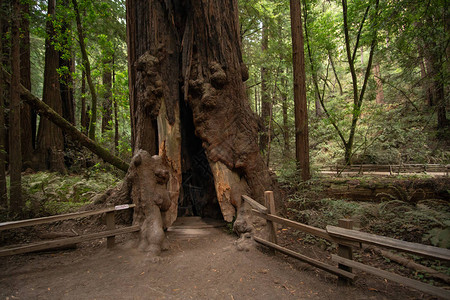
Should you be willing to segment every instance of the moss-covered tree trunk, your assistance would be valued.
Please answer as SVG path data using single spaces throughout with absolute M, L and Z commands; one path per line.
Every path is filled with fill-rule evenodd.
M 171 206 L 164 216 L 165 227 L 169 225 L 177 218 L 178 198 L 181 202 L 191 194 L 194 183 L 206 194 L 204 205 L 194 205 L 193 210 L 207 215 L 217 204 L 224 219 L 231 223 L 241 205 L 241 194 L 248 194 L 262 202 L 264 191 L 274 189 L 274 184 L 259 152 L 257 118 L 250 109 L 245 90 L 245 82 L 248 77 L 248 71 L 242 60 L 239 32 L 237 1 L 218 0 L 214 1 L 183 1 L 179 0 L 163 1 L 147 1 L 127 0 L 127 21 L 129 60 L 130 101 L 132 130 L 132 144 L 135 154 L 140 148 L 152 154 L 158 154 L 164 158 L 170 174 L 168 188 L 171 199 Z

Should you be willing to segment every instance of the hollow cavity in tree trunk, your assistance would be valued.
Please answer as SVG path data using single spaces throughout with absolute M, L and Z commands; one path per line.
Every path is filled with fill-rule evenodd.
M 217 219 L 223 219 L 222 215 L 215 191 L 214 177 L 200 139 L 195 134 L 195 129 L 192 117 L 192 110 L 187 104 L 182 102 L 180 105 L 181 139 L 182 175 L 182 183 L 178 207 L 178 216 L 194 216 L 207 217 Z

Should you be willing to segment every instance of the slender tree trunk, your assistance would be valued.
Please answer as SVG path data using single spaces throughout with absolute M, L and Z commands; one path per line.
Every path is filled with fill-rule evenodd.
M 269 38 L 268 33 L 268 27 L 267 20 L 264 20 L 262 24 L 262 34 L 261 47 L 263 59 L 263 65 L 261 68 L 261 113 L 262 125 L 260 137 L 259 147 L 261 152 L 265 153 L 267 151 L 269 139 L 269 134 L 268 132 L 269 128 L 271 105 L 270 96 L 268 86 L 268 71 L 266 66 L 265 66 L 268 47 L 268 42 Z M 268 162 L 268 156 L 267 159 Z
M 307 10 L 306 1 L 303 1 L 304 7 L 303 11 L 305 35 L 306 42 L 309 60 L 310 62 L 310 67 L 312 75 L 313 84 L 316 98 L 315 101 L 315 108 L 316 116 L 319 117 L 323 116 L 323 109 L 321 104 L 323 100 L 320 93 L 319 88 L 317 72 L 315 69 L 315 66 L 311 48 L 310 45 L 308 32 L 307 19 L 308 15 Z
M 426 65 L 426 57 L 424 53 L 423 46 L 419 44 L 418 49 L 420 62 L 421 78 L 421 82 L 425 97 L 425 104 L 430 107 L 433 106 L 433 100 L 432 87 L 430 83 L 430 80 Z
M 48 18 L 46 28 L 48 35 L 46 39 L 44 82 L 43 98 L 49 106 L 59 114 L 62 115 L 62 105 L 60 89 L 59 75 L 57 71 L 59 67 L 59 56 L 53 44 L 54 35 L 53 22 L 53 18 L 55 14 L 56 0 L 48 0 Z M 64 162 L 64 139 L 62 130 L 45 118 L 41 118 L 38 133 L 38 152 L 40 156 L 40 169 L 45 169 L 62 173 L 66 173 L 66 168 Z
M 373 66 L 374 79 L 376 83 L 376 103 L 379 104 L 383 104 L 384 102 L 384 96 L 382 79 L 381 78 L 380 65 L 381 64 L 377 63 Z
M 301 16 L 301 9 L 300 0 L 290 0 L 291 27 L 292 33 L 293 61 L 294 83 L 294 100 L 295 122 L 296 161 L 301 172 L 302 180 L 306 181 L 310 179 L 309 152 L 308 123 L 308 119 L 306 95 L 306 80 L 304 56 L 304 47 Z
M 5 146 L 6 142 L 5 119 L 5 112 L 4 107 L 5 103 L 4 98 L 4 93 L 3 72 L 0 72 L 0 207 L 6 208 L 8 207 L 7 198 L 6 175 L 6 148 Z M 3 66 L 3 34 L 2 30 L 3 22 L 3 15 L 7 15 L 3 11 L 3 2 L 4 1 L 0 0 L 0 18 L 0 65 Z
M 330 63 L 332 67 L 333 73 L 335 77 L 337 83 L 338 83 L 340 95 L 343 95 L 343 90 L 342 85 L 340 81 L 339 77 L 336 71 L 334 62 L 333 57 L 331 51 L 328 51 L 328 56 Z
M 425 36 L 422 36 L 423 47 L 422 45 L 423 52 L 418 54 L 424 54 L 426 67 L 428 75 L 430 78 L 430 87 L 433 101 L 432 105 L 436 105 L 437 113 L 437 126 L 438 130 L 446 129 L 449 124 L 450 124 L 447 118 L 446 113 L 447 100 L 445 94 L 445 88 L 444 84 L 447 65 L 445 63 L 445 57 L 447 53 L 447 49 L 440 49 L 436 41 L 432 40 Z M 447 14 L 449 13 L 445 12 L 441 20 L 441 16 L 434 18 L 431 16 L 426 16 L 424 25 L 430 28 L 434 27 L 435 22 L 444 22 L 444 29 L 449 21 L 445 19 Z M 419 23 L 419 27 L 423 26 Z
M 432 42 L 433 43 L 425 45 L 425 53 L 427 53 L 428 58 L 429 62 L 430 74 L 432 82 L 432 91 L 433 99 L 435 103 L 437 110 L 437 129 L 444 129 L 448 126 L 448 121 L 446 115 L 446 103 L 444 85 L 444 66 L 442 60 L 444 53 L 435 53 L 436 43 Z M 431 21 L 427 24 L 432 24 Z
M 425 62 L 425 68 L 426 72 L 428 89 L 429 97 L 429 106 L 435 106 L 437 102 L 435 91 L 436 90 L 435 83 L 433 79 L 434 69 L 430 58 L 431 54 L 424 50 L 427 53 L 424 58 Z
M 91 95 L 92 101 L 91 112 L 89 126 L 88 135 L 90 139 L 95 140 L 96 127 L 97 117 L 97 96 L 91 75 L 91 71 L 90 64 L 89 60 L 84 41 L 84 36 L 78 4 L 76 0 L 72 0 L 75 12 L 77 27 L 78 35 L 78 39 L 82 55 L 83 64 L 86 75 L 87 81 Z
M 255 87 L 254 97 L 255 113 L 259 116 L 260 116 L 259 111 L 259 106 L 258 104 L 259 100 L 258 93 L 258 89 L 259 88 Z
M 112 94 L 112 78 L 111 65 L 111 61 L 107 60 L 109 61 L 104 61 L 103 65 L 104 65 L 103 75 L 102 80 L 103 78 L 103 85 L 104 89 L 103 100 L 102 122 L 101 131 L 103 135 L 107 130 L 111 130 L 112 126 L 111 122 L 112 120 L 112 98 L 111 100 Z
M 31 77 L 30 54 L 30 43 L 29 20 L 29 4 L 23 2 L 21 5 L 20 32 L 20 69 L 21 83 L 27 88 L 31 90 Z M 36 130 L 36 124 L 31 122 L 36 122 L 35 112 L 26 104 L 21 104 L 21 114 L 20 118 L 21 122 L 21 141 L 22 159 L 24 167 L 25 168 L 31 167 L 33 155 Z
M 88 113 L 86 109 L 86 74 L 84 70 L 82 71 L 81 86 L 81 115 L 80 119 L 81 129 L 83 133 L 88 134 L 89 123 L 88 118 Z
M 61 31 L 64 36 L 66 36 L 64 42 L 66 44 L 63 50 L 59 52 L 59 63 L 60 67 L 65 67 L 68 71 L 68 73 L 64 73 L 60 81 L 60 85 L 62 105 L 62 116 L 72 124 L 75 125 L 75 103 L 73 89 L 73 79 L 72 75 L 75 70 L 75 63 L 74 54 L 72 49 L 66 45 L 70 45 L 70 39 L 72 35 L 70 33 L 72 29 L 70 23 L 66 20 L 62 20 L 62 26 Z M 70 8 L 70 0 L 62 0 L 61 3 L 66 10 Z
M 20 97 L 20 93 L 19 89 L 20 85 L 20 35 L 19 30 L 20 8 L 20 0 L 13 0 L 13 8 L 11 34 L 11 67 L 12 75 L 10 89 L 10 95 L 11 99 L 10 104 L 10 121 L 9 142 L 10 146 L 9 157 L 10 185 L 10 212 L 15 216 L 20 215 L 22 211 L 23 207 L 21 184 L 22 158 L 21 155 L 21 133 L 20 128 L 21 122 L 20 116 L 21 110 Z
M 361 114 L 361 109 L 372 65 L 374 53 L 377 41 L 377 30 L 373 28 L 369 57 L 360 93 L 358 90 L 357 76 L 354 62 L 359 40 L 365 19 L 366 19 L 370 6 L 367 7 L 366 12 L 361 23 L 352 55 L 350 48 L 350 41 L 348 24 L 347 13 L 347 0 L 342 0 L 345 43 L 347 58 L 352 79 L 353 95 L 353 102 L 352 121 L 349 133 L 349 137 L 347 142 L 344 142 L 345 151 L 344 158 L 346 163 L 350 164 L 353 153 L 353 148 L 357 125 L 359 119 Z M 375 11 L 375 22 L 377 21 L 379 0 L 376 0 Z
M 114 95 L 112 101 L 113 102 L 114 110 L 114 133 L 115 131 L 114 138 L 114 153 L 117 154 L 118 154 L 119 137 L 119 125 L 118 110 L 118 106 L 117 99 Z M 115 71 L 114 56 L 112 65 L 113 69 L 112 76 L 112 85 L 114 88 L 115 84 Z
M 282 103 L 283 126 L 283 138 L 284 140 L 283 155 L 286 159 L 287 158 L 289 157 L 290 149 L 290 144 L 289 146 L 290 138 L 289 132 L 288 115 L 288 108 L 287 93 L 285 92 L 286 88 L 286 81 L 283 77 L 282 82 L 282 87 L 283 89 L 281 93 Z
M 67 67 L 69 73 L 62 76 L 60 84 L 62 104 L 63 117 L 67 120 L 74 125 L 76 124 L 75 119 L 75 105 L 73 93 L 73 79 L 72 74 L 74 70 L 75 65 L 74 64 L 73 54 L 71 51 L 71 56 L 68 60 L 62 58 L 62 53 L 59 53 L 59 61 L 60 67 Z

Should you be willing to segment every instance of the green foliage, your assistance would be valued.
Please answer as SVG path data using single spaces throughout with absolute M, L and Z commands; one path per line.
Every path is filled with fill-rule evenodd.
M 88 203 L 92 197 L 114 186 L 120 180 L 111 173 L 98 170 L 93 168 L 88 177 L 79 175 L 61 175 L 57 173 L 40 172 L 23 176 L 22 181 L 22 186 L 23 196 L 26 202 L 26 206 L 24 210 L 24 214 L 27 218 L 31 218 L 66 213 L 75 210 Z
M 412 191 L 407 193 L 403 191 L 397 194 L 407 200 L 395 199 L 396 192 L 392 193 L 391 197 L 384 196 L 382 203 L 366 202 L 359 202 L 326 198 L 320 199 L 320 191 L 311 192 L 310 185 L 308 189 L 301 189 L 294 193 L 287 201 L 287 213 L 297 221 L 316 227 L 324 228 L 328 225 L 337 225 L 338 220 L 342 218 L 350 218 L 356 221 L 356 226 L 367 232 L 414 242 L 430 244 L 436 246 L 450 248 L 449 240 L 450 220 L 450 208 L 447 201 L 434 199 L 422 200 L 413 205 L 410 201 Z
M 377 21 L 374 14 L 375 1 L 348 1 L 348 12 L 350 47 L 353 51 L 366 8 L 370 5 L 360 36 L 354 59 L 357 76 L 358 91 L 360 91 L 368 60 L 371 40 L 376 30 L 378 39 L 373 64 L 379 65 L 384 98 L 382 104 L 375 101 L 378 92 L 376 79 L 371 69 L 363 106 L 358 110 L 354 105 L 352 79 L 349 72 L 343 35 L 342 6 L 340 2 L 316 0 L 304 2 L 302 9 L 310 44 L 311 62 L 306 48 L 305 55 L 308 105 L 309 109 L 310 154 L 312 165 L 342 163 L 345 151 L 343 140 L 348 141 L 353 115 L 359 115 L 352 154 L 353 163 L 397 164 L 402 163 L 450 163 L 450 155 L 446 148 L 446 142 L 437 141 L 435 123 L 436 109 L 427 107 L 424 90 L 424 83 L 431 83 L 435 78 L 422 78 L 420 66 L 423 56 L 418 55 L 418 49 L 424 45 L 429 47 L 434 56 L 441 59 L 440 63 L 444 66 L 445 50 L 449 37 L 444 28 L 445 2 L 438 0 L 429 2 L 417 1 L 380 1 Z M 269 160 L 274 170 L 284 173 L 285 164 L 293 158 L 293 150 L 289 153 L 284 150 L 282 95 L 287 94 L 287 130 L 290 135 L 288 142 L 292 150 L 294 129 L 292 85 L 292 57 L 289 15 L 289 1 L 265 1 L 240 1 L 240 18 L 244 60 L 249 68 L 250 78 L 247 83 L 249 100 L 256 113 L 261 115 L 261 67 L 266 68 L 269 77 L 268 92 L 273 105 L 272 114 L 271 156 Z M 312 67 L 318 79 L 319 92 L 329 112 L 329 117 L 320 114 L 321 108 L 317 101 L 318 96 L 312 81 Z M 269 43 L 267 51 L 261 50 L 263 23 L 269 30 Z M 448 85 L 448 75 L 441 73 L 448 69 L 443 68 L 438 79 Z M 340 129 L 342 137 L 338 136 L 336 126 Z M 437 22 L 431 27 L 431 21 Z
M 439 228 L 434 228 L 429 231 L 428 232 L 423 238 L 426 241 L 430 241 L 430 242 L 433 246 L 446 248 L 450 250 L 450 226 L 447 227 L 443 229 Z
M 390 193 L 380 193 L 376 195 L 376 197 L 381 199 L 382 202 L 391 201 L 398 201 L 400 202 L 411 203 L 412 198 L 418 193 L 422 193 L 425 197 L 425 193 L 423 189 L 415 189 L 413 184 L 409 187 L 405 187 L 401 185 L 390 185 L 389 188 L 393 191 Z

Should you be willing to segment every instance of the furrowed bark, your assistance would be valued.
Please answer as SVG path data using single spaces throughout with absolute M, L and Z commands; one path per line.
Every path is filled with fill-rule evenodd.
M 31 90 L 31 76 L 30 47 L 30 23 L 28 17 L 30 11 L 30 7 L 29 3 L 21 2 L 20 29 L 20 74 L 21 82 L 27 89 Z M 35 113 L 27 104 L 21 104 L 21 142 L 22 160 L 25 168 L 30 167 L 32 159 L 35 144 L 36 124 L 36 118 Z
M 188 216 L 190 191 L 192 187 L 203 192 L 204 207 L 192 203 L 192 214 L 221 216 L 230 223 L 241 205 L 241 194 L 249 194 L 262 203 L 264 190 L 277 189 L 259 152 L 257 118 L 251 110 L 246 98 L 245 82 L 248 78 L 248 71 L 242 60 L 239 31 L 237 1 L 218 0 L 214 1 L 147 1 L 127 0 L 127 22 L 132 146 L 134 153 L 142 149 L 151 154 L 165 155 L 169 165 L 169 189 L 172 200 L 172 207 L 165 213 L 171 220 L 177 217 L 175 200 L 180 199 L 179 212 Z
M 298 167 L 301 171 L 302 180 L 305 181 L 311 179 L 309 161 L 309 149 L 308 118 L 306 92 L 304 53 L 304 43 L 301 18 L 301 8 L 299 0 L 291 0 L 290 5 L 292 38 L 294 85 L 294 102 L 295 124 L 295 132 L 296 158 Z
M 48 106 L 52 108 L 55 112 L 62 115 L 62 107 L 61 94 L 58 69 L 60 67 L 59 62 L 59 56 L 55 44 L 57 36 L 55 30 L 54 22 L 56 15 L 56 0 L 48 0 L 48 18 L 46 22 L 45 59 L 43 93 L 42 97 Z M 64 161 L 64 138 L 62 130 L 44 118 L 39 120 L 39 126 L 37 138 L 37 169 L 42 170 L 56 171 L 63 174 L 68 173 Z
M 6 158 L 6 141 L 5 118 L 3 93 L 4 89 L 3 80 L 2 81 L 3 75 L 0 71 L 0 206 L 6 208 L 8 206 L 6 178 L 5 166 Z M 3 62 L 3 51 L 2 53 L 3 45 L 2 46 L 3 37 L 2 32 L 0 31 L 0 64 L 4 63 Z M 0 17 L 0 30 L 2 29 L 3 18 Z M 1 3 L 2 5 L 2 1 L 0 0 L 0 10 L 3 14 Z
M 84 146 L 104 160 L 121 170 L 127 172 L 129 165 L 119 158 L 111 154 L 109 151 L 97 144 L 82 133 L 75 127 L 68 122 L 42 101 L 28 90 L 22 85 L 20 85 L 20 94 L 23 100 L 37 111 L 42 116 L 46 118 L 62 129 L 73 138 L 78 141 Z M 10 83 L 11 77 L 9 73 L 2 68 L 3 77 L 8 84 Z
M 10 212 L 14 215 L 20 215 L 24 204 L 22 197 L 21 184 L 21 176 L 22 162 L 20 136 L 20 94 L 17 90 L 17 88 L 20 84 L 20 60 L 19 37 L 19 28 L 20 6 L 19 0 L 13 1 L 13 10 L 11 34 L 11 39 L 12 43 L 11 48 L 11 68 L 12 72 L 10 88 L 10 95 L 11 99 L 10 104 L 10 112 L 9 149 L 9 168 L 11 185 L 10 183 Z

